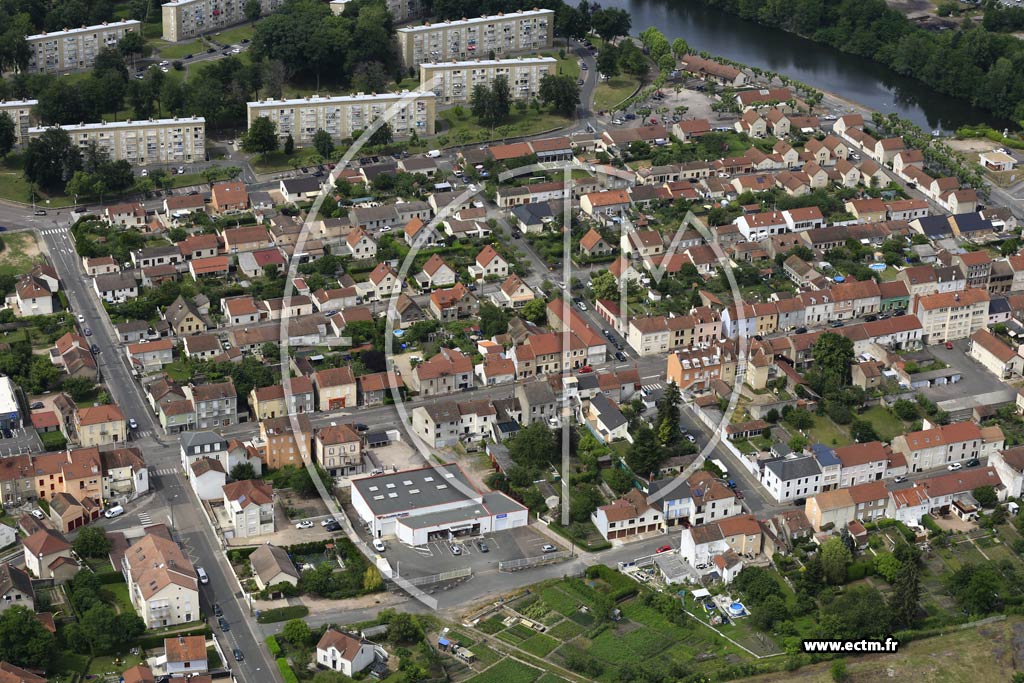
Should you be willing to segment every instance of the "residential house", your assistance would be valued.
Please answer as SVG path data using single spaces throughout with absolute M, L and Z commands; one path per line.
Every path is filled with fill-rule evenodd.
M 503 282 L 498 291 L 493 296 L 496 304 L 503 307 L 515 309 L 520 308 L 536 297 L 533 291 L 517 274 L 512 274 Z
M 314 438 L 314 449 L 317 461 L 329 475 L 336 479 L 341 479 L 363 473 L 363 458 L 362 454 L 363 438 L 351 424 L 339 424 L 318 429 Z
M 266 543 L 257 548 L 249 557 L 249 561 L 257 588 L 261 591 L 274 586 L 280 586 L 286 583 L 292 586 L 296 586 L 300 576 L 286 549 Z
M 223 489 L 227 482 L 227 474 L 220 460 L 209 457 L 200 457 L 192 462 L 186 471 L 186 475 L 196 495 L 201 501 L 216 500 L 221 499 L 223 495 Z
M 307 456 L 311 456 L 310 446 L 312 433 L 309 417 L 305 413 L 297 416 L 271 418 L 260 422 L 260 438 L 263 443 L 264 463 L 270 469 L 278 469 L 286 465 L 302 466 Z
M 161 370 L 164 366 L 173 362 L 173 353 L 175 346 L 172 340 L 168 339 L 141 342 L 127 345 L 125 351 L 130 366 L 136 373 L 147 374 Z
M 591 515 L 591 521 L 606 540 L 624 539 L 632 536 L 659 531 L 662 526 L 661 512 L 649 504 L 645 496 L 639 490 L 631 489 L 627 494 L 607 505 L 599 506 Z
M 238 181 L 227 181 L 213 184 L 211 188 L 211 208 L 215 214 L 237 213 L 245 211 L 249 208 L 249 199 L 245 184 Z
M 93 280 L 93 287 L 98 296 L 108 303 L 115 304 L 123 303 L 129 299 L 137 298 L 139 293 L 137 280 L 131 272 L 124 271 L 97 275 Z
M 892 450 L 903 455 L 910 472 L 919 472 L 939 467 L 945 467 L 952 463 L 960 463 L 983 456 L 983 436 L 979 426 L 971 422 L 960 422 L 897 435 L 892 442 Z
M 350 677 L 363 670 L 374 662 L 375 657 L 373 644 L 363 639 L 329 628 L 319 640 L 316 649 L 316 661 L 318 665 Z
M 9 563 L 0 564 L 0 612 L 14 606 L 22 606 L 34 612 L 35 596 L 30 575 L 25 571 Z M 0 675 L 0 683 L 4 680 Z
M 438 354 L 413 368 L 411 388 L 422 396 L 427 396 L 454 392 L 468 389 L 473 386 L 473 373 L 472 360 L 457 350 L 442 348 Z
M 228 484 L 223 487 L 223 505 L 231 524 L 231 529 L 235 538 L 258 536 L 274 532 L 274 507 L 272 485 L 261 480 L 242 480 Z
M 1009 380 L 1020 377 L 1024 372 L 1024 359 L 1018 353 L 1016 349 L 1008 345 L 986 329 L 980 329 L 971 335 L 968 351 L 969 356 L 977 361 L 987 370 L 1001 380 Z
M 65 580 L 77 573 L 78 567 L 76 562 L 72 558 L 72 551 L 71 546 L 60 532 L 48 528 L 44 528 L 29 535 L 22 542 L 25 567 L 31 575 L 37 579 L 56 579 Z M 68 562 L 74 565 L 74 572 L 69 569 Z
M 455 284 L 456 280 L 456 273 L 444 260 L 439 254 L 432 254 L 425 263 L 421 272 L 416 278 L 422 289 L 427 290 L 443 287 L 449 287 Z
M 207 672 L 208 668 L 206 637 L 202 635 L 180 635 L 164 638 L 164 646 L 166 662 L 166 672 L 171 675 L 181 675 L 188 674 L 189 679 L 196 674 Z
M 249 394 L 249 402 L 254 418 L 260 420 L 282 416 L 314 412 L 314 391 L 313 382 L 307 377 L 299 376 L 287 379 L 287 388 L 284 383 L 258 388 L 254 387 Z
M 125 416 L 117 405 L 110 404 L 81 408 L 77 412 L 75 418 L 75 430 L 78 436 L 79 445 L 85 448 L 96 446 L 114 444 L 127 439 L 127 422 Z
M 488 244 L 477 254 L 474 265 L 469 266 L 469 274 L 476 279 L 501 278 L 507 277 L 509 273 L 509 264 L 507 260 L 496 251 L 492 245 Z
M 195 413 L 195 427 L 201 429 L 208 429 L 221 426 L 230 426 L 239 422 L 237 404 L 237 393 L 232 379 L 228 378 L 222 382 L 199 385 L 189 384 L 185 389 L 186 398 L 192 403 Z
M 987 291 L 982 289 L 966 289 L 958 292 L 945 292 L 913 297 L 910 312 L 918 317 L 924 330 L 923 341 L 930 344 L 968 338 L 977 331 L 987 326 L 989 301 L 990 297 Z
M 146 225 L 146 210 L 139 202 L 116 204 L 104 207 L 101 214 L 102 220 L 113 226 L 132 228 L 140 228 Z
M 317 393 L 317 405 L 320 410 L 337 410 L 357 406 L 357 390 L 355 377 L 348 366 L 317 371 L 312 377 Z

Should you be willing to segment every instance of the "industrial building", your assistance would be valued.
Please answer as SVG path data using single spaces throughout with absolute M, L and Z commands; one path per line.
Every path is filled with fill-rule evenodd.
M 455 60 L 464 60 L 478 55 L 494 57 L 551 48 L 553 37 L 554 11 L 549 9 L 533 10 L 398 28 L 397 35 L 401 56 L 406 67 L 417 67 L 422 63 Z
M 116 46 L 119 40 L 127 33 L 141 30 L 141 23 L 136 20 L 126 20 L 78 28 L 26 36 L 25 40 L 29 51 L 28 73 L 62 73 L 92 68 L 97 55 L 104 48 Z
M 420 64 L 420 88 L 429 89 L 437 95 L 439 102 L 446 104 L 464 104 L 470 101 L 474 87 L 478 85 L 490 86 L 499 75 L 506 77 L 512 98 L 521 100 L 538 97 L 541 79 L 546 75 L 555 75 L 557 71 L 557 60 L 552 57 L 521 57 L 517 58 L 490 60 L 475 60 Z
M 165 164 L 205 161 L 205 119 L 199 116 L 167 119 L 92 123 L 60 126 L 80 148 L 84 148 L 92 142 L 108 153 L 111 160 L 126 160 L 134 165 Z M 48 128 L 36 127 L 28 130 L 30 138 L 41 136 Z
M 426 467 L 352 480 L 351 497 L 353 507 L 374 538 L 393 537 L 406 544 L 421 546 L 433 540 L 448 540 L 460 536 L 473 536 L 516 527 L 525 527 L 528 523 L 528 509 L 501 492 L 480 493 L 476 490 L 458 464 L 451 463 L 442 466 Z
M 258 117 L 269 118 L 276 123 L 278 136 L 285 139 L 290 133 L 297 145 L 310 145 L 317 130 L 325 130 L 336 140 L 351 138 L 355 132 L 366 130 L 377 118 L 387 119 L 396 138 L 408 137 L 414 130 L 418 136 L 433 135 L 435 130 L 435 109 L 436 95 L 432 92 L 404 91 L 400 93 L 367 94 L 327 97 L 314 96 L 302 98 L 275 100 L 271 99 L 247 103 L 249 128 Z

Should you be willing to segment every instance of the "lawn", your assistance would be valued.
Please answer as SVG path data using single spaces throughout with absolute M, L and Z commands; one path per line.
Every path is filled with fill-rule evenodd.
M 27 204 L 31 203 L 30 190 L 30 184 L 24 177 L 21 171 L 9 172 L 0 172 L 0 198 Z M 59 208 L 73 205 L 73 198 L 62 195 L 48 195 L 44 192 L 38 191 L 40 198 L 38 202 L 40 208 Z
M 553 637 L 564 641 L 568 641 L 582 633 L 585 629 L 580 625 L 570 620 L 564 620 L 549 629 L 547 633 Z
M 18 275 L 28 272 L 38 258 L 40 253 L 36 241 L 35 235 L 32 231 L 0 234 L 4 247 L 0 255 L 0 274 Z
M 161 41 L 153 41 L 152 45 L 161 59 L 172 60 L 181 59 L 188 55 L 193 54 L 204 53 L 207 47 L 199 40 L 192 41 L 177 43 L 172 43 Z
M 127 583 L 117 583 L 104 586 L 104 590 L 110 593 L 111 601 L 120 613 L 130 613 L 134 611 L 129 595 L 129 589 Z
M 557 69 L 558 75 L 569 75 L 575 79 L 579 78 L 580 70 L 580 60 L 575 54 L 568 54 L 563 58 L 559 58 L 559 52 L 549 52 L 541 54 L 541 56 L 558 58 Z
M 594 108 L 598 111 L 611 110 L 624 100 L 632 95 L 639 85 L 639 80 L 626 76 L 618 76 L 605 81 L 600 82 L 594 92 Z
M 817 442 L 829 446 L 841 446 L 848 445 L 851 441 L 849 435 L 837 425 L 832 420 L 826 416 L 820 416 L 816 414 L 812 414 L 814 422 L 814 426 L 807 431 L 809 437 L 813 442 Z
M 500 616 L 496 615 L 484 621 L 477 624 L 476 628 L 482 632 L 491 635 L 505 629 L 505 627 Z
M 121 672 L 131 667 L 142 663 L 142 658 L 134 655 L 129 655 L 115 658 L 111 656 L 94 657 L 89 663 L 88 668 L 88 673 L 92 675 L 102 675 L 114 671 Z
M 213 35 L 211 38 L 221 45 L 229 45 L 240 44 L 243 39 L 252 39 L 255 29 L 251 23 L 238 26 L 224 30 Z
M 176 381 L 182 382 L 186 381 L 190 378 L 191 372 L 181 361 L 175 361 L 175 362 L 168 364 L 163 367 L 163 372 L 167 374 L 172 379 Z
M 541 671 L 516 660 L 510 659 L 505 659 L 483 672 L 467 680 L 466 683 L 532 683 L 540 676 Z
M 873 427 L 878 435 L 880 440 L 884 442 L 891 442 L 895 436 L 903 434 L 907 432 L 907 426 L 887 408 L 883 406 L 875 405 L 860 415 L 861 419 L 867 420 Z
M 315 148 L 310 147 L 306 148 L 298 148 L 290 155 L 286 155 L 283 151 L 271 152 L 253 158 L 252 165 L 256 173 L 270 173 L 289 170 L 306 165 L 311 164 L 311 158 L 317 154 Z
M 521 113 L 513 109 L 506 124 L 492 130 L 478 124 L 465 108 L 452 108 L 439 113 L 438 118 L 444 123 L 444 129 L 438 131 L 438 144 L 443 147 L 453 144 L 466 144 L 526 136 L 536 134 L 565 126 L 569 123 L 569 119 L 544 112 L 538 113 L 531 110 Z

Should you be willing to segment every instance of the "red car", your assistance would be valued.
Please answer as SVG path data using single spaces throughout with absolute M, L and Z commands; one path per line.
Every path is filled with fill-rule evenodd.
M 593 372 L 593 368 L 588 365 L 586 365 L 579 368 L 579 373 L 584 374 Z
M 945 344 L 946 349 L 952 349 L 954 348 L 952 343 L 951 341 L 947 341 Z
M 672 546 L 668 545 L 666 545 L 659 547 L 656 551 L 656 553 L 661 553 L 668 552 L 673 550 Z

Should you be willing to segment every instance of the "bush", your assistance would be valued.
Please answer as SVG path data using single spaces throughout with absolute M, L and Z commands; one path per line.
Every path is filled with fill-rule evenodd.
M 937 524 L 933 518 L 930 515 L 926 514 L 921 517 L 921 523 L 924 528 L 928 530 L 930 536 L 935 536 L 943 533 L 942 529 Z
M 290 620 L 296 618 L 302 618 L 308 615 L 309 609 L 304 605 L 290 605 L 288 606 L 261 611 L 257 619 L 258 623 L 273 623 Z
M 276 659 L 282 654 L 282 650 L 278 642 L 276 637 L 273 635 L 271 635 L 266 638 L 266 643 L 269 651 L 272 656 Z
M 850 564 L 847 568 L 847 582 L 850 582 L 862 579 L 869 573 L 870 567 L 869 563 L 858 562 Z
M 287 659 L 283 658 L 277 658 L 276 661 L 280 672 L 285 683 L 298 683 L 298 679 L 296 675 L 289 665 Z
M 239 548 L 228 550 L 227 555 L 230 563 L 235 564 L 243 564 L 257 548 L 253 547 L 247 548 Z

